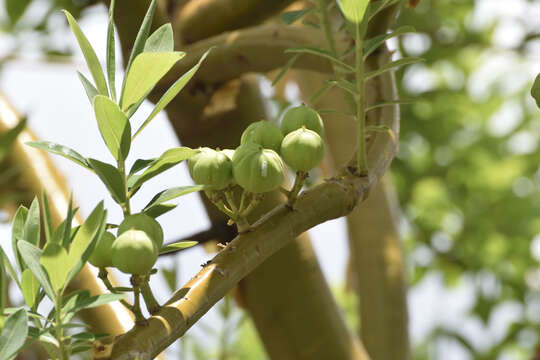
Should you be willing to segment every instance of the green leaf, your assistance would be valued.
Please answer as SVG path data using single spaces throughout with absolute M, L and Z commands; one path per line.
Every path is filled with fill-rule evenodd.
M 107 58 L 107 75 L 109 84 L 109 88 L 111 96 L 113 101 L 116 102 L 115 74 L 116 66 L 116 60 L 115 37 L 115 29 L 113 17 L 114 17 L 114 12 L 115 0 L 112 0 L 110 4 L 109 13 L 109 20 L 107 34 L 106 54 Z
M 298 58 L 301 54 L 299 53 L 297 54 L 296 54 L 288 60 L 274 80 L 272 82 L 272 86 L 275 86 L 293 65 Z
M 5 252 L 1 246 L 0 247 L 0 258 L 2 259 L 3 265 L 7 270 L 9 274 L 13 281 L 15 281 L 16 285 L 21 289 L 21 285 L 18 278 L 17 273 L 14 266 L 11 263 Z
M 379 47 L 386 41 L 391 38 L 402 35 L 407 33 L 411 33 L 415 32 L 415 28 L 411 26 L 403 26 L 390 33 L 378 35 L 365 41 L 364 46 L 364 53 L 363 57 L 365 59 L 374 51 Z
M 312 108 L 318 101 L 325 93 L 336 85 L 334 82 L 327 82 L 325 85 L 321 86 L 318 90 L 313 93 L 308 102 Z
M 39 282 L 47 295 L 54 301 L 56 297 L 56 294 L 53 288 L 45 271 L 40 263 L 40 258 L 42 251 L 37 247 L 26 241 L 20 240 L 17 244 L 20 253 L 24 261 L 27 266 L 32 272 Z
M 533 85 L 531 89 L 531 95 L 535 100 L 538 108 L 539 107 L 540 109 L 540 74 L 538 74 L 534 81 Z
M 31 0 L 6 0 L 5 5 L 7 14 L 9 18 L 11 25 L 14 26 L 22 16 L 31 2 Z
M 145 52 L 137 56 L 127 74 L 125 86 L 121 99 L 121 107 L 124 112 L 131 106 L 144 99 L 161 78 L 169 71 L 176 62 L 186 55 L 182 52 Z
M 404 58 L 394 61 L 393 61 L 384 65 L 380 68 L 374 71 L 365 74 L 364 80 L 368 80 L 369 79 L 380 75 L 397 67 L 423 61 L 423 59 L 415 57 L 406 57 L 408 58 Z
M 18 209 L 14 217 L 12 225 L 12 248 L 18 265 L 21 272 L 24 270 L 25 266 L 21 256 L 18 251 L 17 244 L 18 241 L 24 238 L 24 226 L 28 213 L 28 209 L 21 205 Z
M 26 142 L 25 144 L 48 152 L 54 154 L 59 155 L 70 160 L 83 167 L 87 169 L 92 170 L 92 169 L 88 163 L 87 159 L 80 154 L 76 151 L 72 149 L 62 145 L 55 143 L 47 141 L 38 141 L 36 142 Z
M 51 242 L 52 241 L 53 231 L 50 210 L 48 200 L 48 198 L 44 189 L 43 188 L 41 196 L 43 211 L 43 227 L 45 231 L 46 240 L 47 242 Z
M 156 0 L 152 0 L 150 4 L 137 34 L 128 62 L 125 73 L 127 74 L 130 72 L 131 66 L 134 60 L 143 50 L 150 31 L 151 26 L 156 6 Z M 126 77 L 124 80 L 122 87 L 122 93 L 124 92 Z
M 99 93 L 103 95 L 108 96 L 107 84 L 105 79 L 101 65 L 95 52 L 90 43 L 71 14 L 68 11 L 64 10 L 65 15 L 82 51 L 93 78 L 97 86 Z
M 131 188 L 132 189 L 136 189 L 142 185 L 145 182 L 161 173 L 183 161 L 188 159 L 193 156 L 198 152 L 187 147 L 180 147 L 178 148 L 173 148 L 166 151 L 157 159 L 152 163 L 149 168 L 142 173 L 136 180 Z
M 39 202 L 36 196 L 32 202 L 27 215 L 26 220 L 24 224 L 24 235 L 23 239 L 27 241 L 36 246 L 39 246 L 40 240 L 40 213 Z
M 82 291 L 71 297 L 66 302 L 62 309 L 62 314 L 63 316 L 69 313 L 76 313 L 81 310 L 95 307 L 110 303 L 116 301 L 121 300 L 125 298 L 125 294 L 111 294 L 113 293 L 90 296 L 89 291 Z
M 161 248 L 159 253 L 161 254 L 165 254 L 171 252 L 173 252 L 178 250 L 188 248 L 196 245 L 199 243 L 196 241 L 181 241 L 163 247 Z
M 71 228 L 73 217 L 76 212 L 76 209 L 74 212 L 73 208 L 73 204 L 72 195 L 71 193 L 70 196 L 67 214 L 66 213 L 66 218 L 64 221 L 64 228 L 62 238 L 62 246 L 67 249 L 68 248 L 71 241 L 71 232 L 72 228 Z
M 126 200 L 126 196 L 122 178 L 122 176 L 118 170 L 113 166 L 95 159 L 88 159 L 90 164 L 109 191 L 114 200 L 121 205 Z
M 147 210 L 143 211 L 145 214 L 155 219 L 160 216 L 172 210 L 178 206 L 175 204 L 159 204 L 161 205 L 157 205 L 153 206 Z
M 342 13 L 346 20 L 354 24 L 358 24 L 361 23 L 365 13 L 369 4 L 369 0 L 336 0 Z
M 197 64 L 179 78 L 167 91 L 159 100 L 151 113 L 136 132 L 133 137 L 137 136 L 150 122 L 156 115 L 168 105 L 185 86 L 198 70 L 202 63 L 213 48 L 210 48 L 202 55 Z
M 355 84 L 352 83 L 346 80 L 340 80 L 336 81 L 329 81 L 344 90 L 350 93 L 355 96 L 357 95 L 356 87 Z
M 16 126 L 10 129 L 4 133 L 0 134 L 0 162 L 4 159 L 9 152 L 11 147 L 20 133 L 23 131 L 26 126 L 27 120 L 24 116 L 17 124 Z
M 152 159 L 137 159 L 132 166 L 129 172 L 129 174 L 130 176 L 142 170 L 147 167 L 157 159 L 154 158 Z
M 414 100 L 412 99 L 399 99 L 395 100 L 392 100 L 379 102 L 366 108 L 365 111 L 370 111 L 374 109 L 386 106 L 389 106 L 403 104 L 410 104 L 414 102 Z
M 373 19 L 373 17 L 381 11 L 388 7 L 401 1 L 402 0 L 380 0 L 376 1 L 371 1 L 370 4 L 368 8 L 367 15 L 369 20 Z
M 94 97 L 98 95 L 99 93 L 97 89 L 95 87 L 83 74 L 78 71 L 77 72 L 78 76 L 84 88 L 88 98 L 91 104 L 93 104 L 93 101 Z
M 325 58 L 348 71 L 353 72 L 356 70 L 353 67 L 345 63 L 336 57 L 331 53 L 327 50 L 313 47 L 296 47 L 292 48 L 285 49 L 285 53 L 304 53 L 313 55 Z
M 0 360 L 8 360 L 15 356 L 24 345 L 28 334 L 28 317 L 26 312 L 23 308 L 8 316 L 0 334 Z
M 63 248 L 60 244 L 54 243 L 47 243 L 40 258 L 40 262 L 47 272 L 53 289 L 58 293 L 64 288 L 65 282 L 71 265 L 68 260 L 68 255 L 65 248 Z
M 174 51 L 174 39 L 172 25 L 168 23 L 163 25 L 159 28 L 146 40 L 144 48 L 144 52 L 170 52 Z
M 153 197 L 149 203 L 145 206 L 144 211 L 149 209 L 154 206 L 159 205 L 170 200 L 177 198 L 184 195 L 203 190 L 206 187 L 203 185 L 196 185 L 192 186 L 187 186 L 177 187 L 165 190 L 160 192 Z
M 68 253 L 69 273 L 67 277 L 66 284 L 68 284 L 80 271 L 90 256 L 94 248 L 97 241 L 102 235 L 105 230 L 107 212 L 103 208 L 103 201 L 101 201 L 94 209 L 85 222 L 81 225 L 72 242 Z
M 131 140 L 131 128 L 126 115 L 122 111 L 117 104 L 107 97 L 99 95 L 94 98 L 94 109 L 100 132 L 105 142 L 111 153 L 116 160 L 121 160 L 126 158 L 129 152 Z
M 34 305 L 40 289 L 40 285 L 38 280 L 33 274 L 30 269 L 25 269 L 22 274 L 21 279 L 21 288 L 25 302 L 31 309 Z
M 281 21 L 286 24 L 289 25 L 293 24 L 295 22 L 307 14 L 313 11 L 315 9 L 313 7 L 309 8 L 286 12 L 281 15 Z

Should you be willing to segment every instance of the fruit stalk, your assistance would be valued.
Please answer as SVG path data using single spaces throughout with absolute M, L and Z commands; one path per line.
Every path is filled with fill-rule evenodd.
M 150 314 L 154 315 L 156 313 L 161 309 L 161 307 L 155 298 L 149 285 L 149 276 L 146 276 L 142 284 L 141 289 L 141 293 L 144 299 L 147 308 Z
M 356 113 L 357 121 L 357 165 L 360 176 L 367 176 L 368 172 L 367 155 L 365 137 L 365 94 L 364 71 L 363 48 L 363 38 L 366 28 L 365 21 L 355 24 L 356 34 L 355 56 L 356 64 L 356 81 L 357 93 L 355 98 L 357 114 Z
M 295 179 L 295 181 L 291 190 L 288 195 L 288 204 L 292 209 L 298 197 L 298 195 L 302 188 L 304 184 L 304 183 L 308 176 L 308 172 L 302 171 L 297 171 Z
M 108 290 L 112 293 L 117 293 L 120 291 L 119 288 L 115 288 L 111 283 L 108 278 L 108 273 L 106 269 L 104 268 L 100 268 L 99 271 L 98 276 L 104 284 Z M 128 301 L 122 299 L 120 302 L 125 307 L 129 310 L 133 312 L 133 306 L 127 302 Z M 129 289 L 130 292 L 133 289 Z
M 141 310 L 140 303 L 140 292 L 141 281 L 140 276 L 136 275 L 132 275 L 130 279 L 132 285 L 134 289 L 134 297 L 133 312 L 135 317 L 135 321 L 136 325 L 146 325 L 147 321 L 144 317 Z

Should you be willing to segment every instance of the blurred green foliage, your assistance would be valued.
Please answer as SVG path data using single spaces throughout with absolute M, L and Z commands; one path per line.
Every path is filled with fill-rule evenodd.
M 427 274 L 442 273 L 449 289 L 468 279 L 476 298 L 466 318 L 471 322 L 481 322 L 476 332 L 464 331 L 465 326 L 458 328 L 435 327 L 416 353 L 418 359 L 431 359 L 428 343 L 438 339 L 449 340 L 476 359 L 496 359 L 502 354 L 511 355 L 511 359 L 530 359 L 538 336 L 540 313 L 540 272 L 538 268 L 540 237 L 532 241 L 540 232 L 540 153 L 537 148 L 540 131 L 540 113 L 529 94 L 532 81 L 531 62 L 537 42 L 536 30 L 527 18 L 528 12 L 538 8 L 538 2 L 517 1 L 513 2 L 456 0 L 421 0 L 416 10 L 403 8 L 397 25 L 413 25 L 418 33 L 402 37 L 398 45 L 403 56 L 421 56 L 426 62 L 399 71 L 397 75 L 400 97 L 417 99 L 413 105 L 403 106 L 399 157 L 391 166 L 406 219 L 405 234 L 413 285 L 420 283 Z M 508 327 L 503 321 L 494 329 L 501 309 L 511 303 L 521 312 Z M 481 347 L 475 336 L 485 338 Z M 515 12 L 515 7 L 520 7 L 526 11 Z M 531 254 L 536 247 L 536 258 Z

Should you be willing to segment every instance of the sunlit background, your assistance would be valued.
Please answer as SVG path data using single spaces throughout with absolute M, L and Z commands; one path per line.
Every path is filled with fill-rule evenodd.
M 396 25 L 414 25 L 418 33 L 407 35 L 388 45 L 401 54 L 423 57 L 425 61 L 397 72 L 401 98 L 415 98 L 414 104 L 402 106 L 402 128 L 399 154 L 392 166 L 392 175 L 401 203 L 400 227 L 408 261 L 410 326 L 416 359 L 458 360 L 477 359 L 529 359 L 539 339 L 540 325 L 540 154 L 538 150 L 540 131 L 540 113 L 529 93 L 532 81 L 540 69 L 540 1 L 510 0 L 421 0 L 417 8 L 403 10 Z M 47 13 L 50 1 L 33 1 L 17 28 L 0 33 L 0 89 L 21 113 L 28 115 L 30 126 L 39 138 L 67 145 L 82 153 L 103 160 L 111 160 L 98 132 L 88 100 L 76 75 L 75 70 L 86 72 L 84 61 L 61 13 L 50 14 L 47 22 L 36 28 Z M 185 359 L 210 358 L 229 327 L 240 326 L 241 331 L 227 340 L 239 359 L 257 359 L 263 356 L 249 321 L 237 310 L 227 318 L 222 315 L 227 305 L 221 302 L 188 332 L 182 347 L 174 346 L 170 354 L 181 352 Z M 354 321 L 354 310 L 343 290 L 347 257 L 346 231 L 344 220 L 334 220 L 310 230 L 324 272 L 350 321 Z M 182 197 L 177 209 L 160 218 L 166 240 L 177 240 L 208 227 L 209 223 L 197 195 Z M 86 216 L 107 191 L 95 176 L 57 156 L 54 161 L 66 176 L 77 202 Z M 130 159 L 155 157 L 178 143 L 165 117 L 162 113 L 133 144 Z M 197 247 L 160 260 L 160 267 L 177 270 L 176 287 L 189 280 L 212 255 Z M 104 59 L 107 16 L 105 6 L 97 5 L 85 10 L 79 22 L 100 56 Z M 192 182 L 183 164 L 150 181 L 134 201 L 134 207 L 141 207 L 159 190 Z M 171 290 L 162 276 L 157 276 L 159 301 L 166 300 Z M 110 198 L 104 199 L 113 223 L 122 213 Z M 287 89 L 287 100 L 294 103 L 299 101 L 297 88 L 291 82 Z M 8 224 L 0 226 L 0 242 L 7 245 L 10 232 Z M 261 90 L 270 99 L 273 94 L 269 82 L 261 77 Z M 0 9 L 0 23 L 7 23 L 6 14 Z M 147 102 L 140 113 L 147 114 L 152 110 Z

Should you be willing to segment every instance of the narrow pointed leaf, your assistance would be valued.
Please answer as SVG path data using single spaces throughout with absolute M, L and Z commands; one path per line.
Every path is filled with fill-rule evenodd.
M 144 52 L 170 52 L 174 51 L 174 39 L 172 25 L 168 23 L 163 25 L 159 28 L 146 40 L 144 48 Z
M 113 101 L 116 101 L 116 90 L 115 85 L 116 87 L 115 78 L 116 66 L 115 43 L 115 35 L 114 24 L 111 17 L 108 27 L 107 38 L 107 75 L 109 84 L 109 88 L 111 96 Z
M 95 159 L 88 159 L 90 164 L 109 191 L 114 200 L 119 204 L 123 203 L 126 199 L 122 176 L 118 170 L 113 166 Z
M 175 204 L 161 204 L 159 205 L 155 205 L 144 211 L 143 212 L 147 215 L 155 219 L 160 216 L 172 210 L 178 206 Z
M 538 74 L 534 81 L 533 85 L 531 89 L 531 95 L 535 100 L 538 108 L 539 107 L 540 109 L 540 74 Z
M 94 97 L 98 95 L 99 93 L 97 89 L 95 87 L 83 74 L 78 71 L 77 72 L 78 76 L 84 88 L 88 98 L 91 104 L 93 104 L 93 101 Z
M 132 166 L 129 172 L 129 175 L 132 175 L 142 170 L 147 167 L 156 160 L 155 158 L 153 159 L 137 159 Z
M 16 126 L 1 134 L 0 135 L 0 161 L 4 159 L 7 154 L 9 153 L 11 146 L 22 131 L 26 127 L 27 119 L 26 117 L 23 117 L 17 124 Z
M 389 106 L 403 104 L 410 104 L 414 102 L 414 100 L 410 99 L 399 99 L 395 100 L 392 100 L 380 102 L 366 108 L 365 111 L 370 111 L 374 109 L 386 106 Z
M 346 20 L 354 24 L 359 24 L 362 20 L 369 4 L 369 0 L 337 0 L 338 4 L 341 11 Z
M 14 266 L 12 264 L 7 255 L 4 251 L 2 247 L 0 245 L 0 257 L 2 258 L 3 264 L 5 268 L 9 274 L 12 280 L 15 281 L 16 285 L 21 289 L 21 285 L 16 271 Z
M 135 59 L 126 77 L 126 81 L 124 91 L 122 95 L 121 107 L 124 112 L 131 106 L 138 103 L 140 100 L 144 99 L 161 78 L 168 72 L 177 61 L 184 57 L 185 53 L 181 52 L 149 52 L 138 55 Z
M 39 282 L 47 295 L 54 301 L 56 294 L 51 284 L 47 274 L 40 263 L 40 258 L 42 251 L 37 247 L 26 241 L 20 240 L 17 244 L 19 250 L 24 261 L 27 266 L 32 272 Z
M 51 217 L 49 205 L 48 201 L 48 197 L 43 189 L 41 200 L 42 198 L 43 218 L 43 227 L 45 231 L 45 235 L 47 243 L 52 241 L 53 232 Z
M 148 203 L 144 209 L 145 211 L 149 209 L 154 206 L 159 205 L 170 200 L 177 198 L 184 195 L 203 190 L 206 187 L 203 185 L 194 185 L 192 186 L 187 186 L 177 187 L 169 189 L 162 191 L 154 196 L 150 202 Z
M 62 239 L 62 246 L 67 249 L 69 248 L 69 244 L 71 243 L 71 233 L 72 227 L 71 229 L 73 217 L 76 211 L 77 210 L 73 210 L 73 205 L 72 194 L 70 194 L 70 196 L 67 214 L 66 213 L 66 218 L 64 221 L 64 227 Z
M 90 43 L 71 14 L 67 11 L 64 10 L 65 15 L 72 30 L 77 40 L 85 58 L 90 71 L 98 89 L 99 93 L 103 95 L 108 96 L 107 84 L 104 75 L 101 65 L 97 56 L 95 52 Z
M 289 25 L 293 24 L 295 22 L 304 16 L 308 14 L 314 10 L 314 7 L 310 7 L 312 8 L 308 8 L 299 10 L 290 11 L 282 14 L 281 17 L 281 21 L 286 24 Z
M 28 209 L 21 205 L 18 209 L 14 217 L 12 225 L 12 248 L 18 265 L 21 272 L 25 269 L 25 265 L 20 254 L 19 255 L 17 244 L 18 240 L 24 239 L 24 226 L 28 213 Z
M 159 100 L 151 113 L 134 135 L 134 137 L 144 129 L 156 115 L 168 105 L 185 86 L 198 70 L 204 60 L 212 49 L 212 47 L 202 55 L 197 64 L 179 78 L 167 91 Z
M 344 90 L 356 96 L 357 94 L 356 88 L 355 84 L 352 83 L 346 80 L 339 80 L 337 81 L 331 81 L 331 83 L 332 83 Z
M 161 248 L 159 253 L 162 254 L 167 254 L 165 253 L 173 252 L 178 250 L 188 248 L 196 245 L 199 243 L 196 241 L 179 241 L 181 242 L 174 243 Z
M 272 82 L 272 86 L 275 86 L 288 71 L 293 65 L 301 54 L 299 53 L 297 54 L 296 54 L 288 60 L 274 80 Z
M 40 258 L 40 262 L 47 272 L 53 289 L 58 293 L 64 288 L 64 286 L 70 266 L 68 259 L 68 255 L 65 248 L 63 248 L 60 244 L 54 243 L 47 243 Z
M 66 146 L 51 142 L 47 141 L 38 141 L 36 142 L 26 142 L 26 146 L 27 145 L 43 150 L 56 155 L 59 155 L 72 161 L 79 165 L 84 167 L 87 169 L 92 170 L 86 158 L 76 151 Z
M 409 57 L 401 59 L 394 61 L 393 61 L 384 65 L 380 68 L 374 71 L 365 74 L 365 80 L 367 80 L 376 76 L 378 76 L 397 67 L 423 61 L 423 59 L 415 57 Z
M 21 279 L 21 288 L 25 302 L 31 309 L 34 305 L 38 294 L 40 289 L 40 285 L 38 280 L 33 274 L 30 269 L 25 269 L 22 274 Z
M 122 112 L 117 104 L 110 99 L 101 95 L 97 95 L 94 100 L 94 109 L 100 132 L 109 150 L 115 159 L 125 159 L 129 152 L 131 140 L 131 128 L 126 115 Z
M 34 198 L 29 209 L 24 226 L 24 235 L 23 239 L 27 241 L 36 246 L 39 246 L 40 240 L 40 214 L 39 201 L 35 198 Z
M 150 4 L 143 20 L 140 27 L 133 46 L 126 68 L 126 74 L 128 73 L 134 60 L 143 50 L 150 31 L 151 26 L 156 6 L 156 0 L 152 0 Z M 122 87 L 122 93 L 125 86 L 125 77 L 124 79 L 124 83 Z
M 15 356 L 24 345 L 28 334 L 28 317 L 25 309 L 20 309 L 7 318 L 0 334 L 0 360 L 8 360 Z
M 197 153 L 196 150 L 191 149 L 186 147 L 180 147 L 167 150 L 146 170 L 139 176 L 131 188 L 136 189 L 142 185 L 145 182 L 161 173 L 183 161 L 188 159 Z
M 13 27 L 23 15 L 31 1 L 32 0 L 6 0 L 5 4 L 6 10 L 10 22 Z
M 327 82 L 326 84 L 322 86 L 314 93 L 313 93 L 308 102 L 312 108 L 324 94 L 336 85 L 335 82 Z
M 403 26 L 390 33 L 379 35 L 365 41 L 364 46 L 364 60 L 374 51 L 386 41 L 394 37 L 402 35 L 407 33 L 411 33 L 415 32 L 415 28 L 411 26 Z
M 293 48 L 289 48 L 284 51 L 287 53 L 304 53 L 313 55 L 325 58 L 348 71 L 353 72 L 356 70 L 353 67 L 345 63 L 333 55 L 328 51 L 323 49 L 312 47 L 297 47 Z
M 377 1 L 372 1 L 369 6 L 367 11 L 367 15 L 369 19 L 370 20 L 381 11 L 388 7 L 401 1 L 402 0 L 379 0 Z
M 105 294 L 93 296 L 92 297 L 88 291 L 83 291 L 70 298 L 62 309 L 62 314 L 75 313 L 81 310 L 95 307 L 103 305 L 111 302 L 120 300 L 125 298 L 125 294 Z

